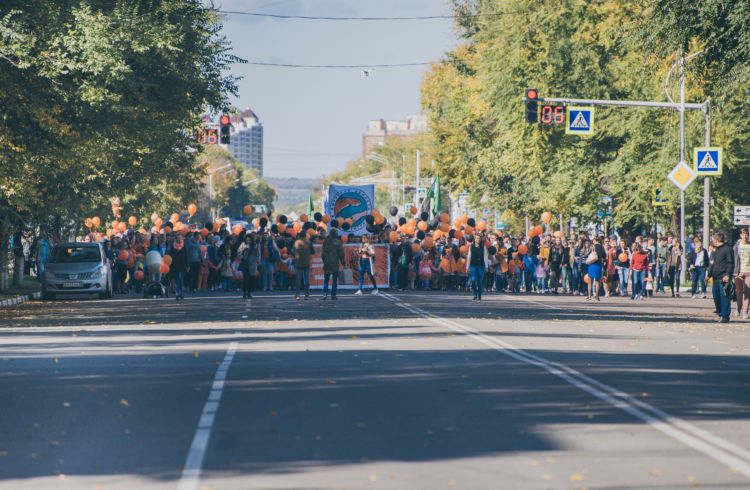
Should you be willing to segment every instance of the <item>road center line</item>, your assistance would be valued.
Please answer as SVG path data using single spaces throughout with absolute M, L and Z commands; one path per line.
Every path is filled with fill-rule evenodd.
M 639 400 L 635 399 L 623 392 L 593 379 L 564 364 L 554 362 L 527 352 L 501 340 L 490 337 L 455 321 L 433 315 L 419 308 L 399 300 L 388 293 L 383 293 L 381 296 L 401 307 L 435 323 L 467 336 L 497 351 L 522 362 L 539 367 L 572 385 L 631 415 L 667 435 L 727 466 L 732 467 L 750 479 L 750 452 L 734 444 Z
M 218 409 L 224 386 L 224 382 L 228 370 L 233 360 L 238 344 L 237 342 L 231 342 L 226 353 L 224 360 L 217 369 L 211 391 L 205 404 L 185 462 L 177 490 L 198 490 L 201 471 L 216 413 Z

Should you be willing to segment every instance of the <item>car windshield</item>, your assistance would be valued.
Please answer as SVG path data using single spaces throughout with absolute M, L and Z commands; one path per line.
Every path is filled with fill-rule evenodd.
M 98 262 L 101 260 L 99 249 L 97 247 L 87 246 L 64 246 L 60 247 L 54 247 L 51 258 L 51 262 L 62 263 Z

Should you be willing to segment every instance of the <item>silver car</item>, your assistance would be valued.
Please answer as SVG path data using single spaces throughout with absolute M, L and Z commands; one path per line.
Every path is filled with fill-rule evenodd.
M 100 298 L 104 299 L 112 297 L 112 272 L 103 247 L 100 243 L 86 243 L 73 242 L 56 244 L 49 253 L 43 275 L 42 288 L 42 299 L 54 299 L 57 294 L 98 294 Z

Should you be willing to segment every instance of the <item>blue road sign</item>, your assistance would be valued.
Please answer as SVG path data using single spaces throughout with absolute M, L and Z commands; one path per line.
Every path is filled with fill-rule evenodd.
M 594 114 L 594 107 L 581 107 L 567 106 L 566 129 L 566 134 L 590 135 L 593 134 Z

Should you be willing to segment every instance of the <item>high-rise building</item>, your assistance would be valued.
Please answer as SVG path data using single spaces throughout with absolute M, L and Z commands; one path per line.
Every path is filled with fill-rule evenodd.
M 231 119 L 231 124 L 230 143 L 227 148 L 230 153 L 247 168 L 255 171 L 259 177 L 263 177 L 263 126 L 260 122 L 258 117 L 251 109 L 247 108 L 241 115 L 234 115 Z
M 406 121 L 378 120 L 372 120 L 368 122 L 367 130 L 362 136 L 362 155 L 363 157 L 370 153 L 376 146 L 382 144 L 389 138 L 410 138 L 419 133 L 427 130 L 427 115 L 419 113 L 407 116 Z

